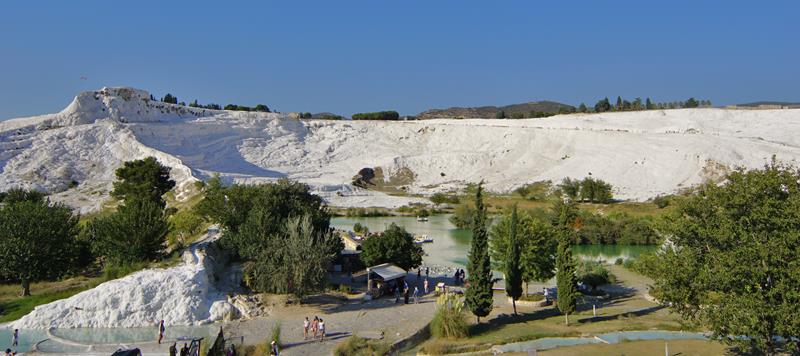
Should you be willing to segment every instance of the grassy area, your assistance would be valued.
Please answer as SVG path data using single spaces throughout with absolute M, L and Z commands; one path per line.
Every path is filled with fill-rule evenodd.
M 431 339 L 422 346 L 431 345 L 430 349 L 439 350 L 474 348 L 536 339 L 546 337 L 566 337 L 587 336 L 616 331 L 629 331 L 648 330 L 697 331 L 692 327 L 685 325 L 680 317 L 657 305 L 646 300 L 637 290 L 642 291 L 650 281 L 648 278 L 627 270 L 619 266 L 609 266 L 613 273 L 618 274 L 619 284 L 609 287 L 617 296 L 609 300 L 602 300 L 586 297 L 582 298 L 578 308 L 578 312 L 570 316 L 570 325 L 565 325 L 565 320 L 555 307 L 534 308 L 518 306 L 519 316 L 512 316 L 511 307 L 502 293 L 495 295 L 495 306 L 491 314 L 480 324 L 476 324 L 473 316 L 469 314 L 467 319 L 471 322 L 469 338 L 451 340 Z M 597 317 L 593 317 L 592 304 L 597 305 Z
M 618 344 L 596 344 L 565 347 L 539 352 L 539 355 L 546 356 L 557 356 L 630 355 L 660 355 L 665 353 L 665 344 L 668 345 L 669 355 L 693 356 L 718 355 L 724 355 L 729 350 L 726 346 L 718 342 L 698 340 L 673 340 L 666 342 L 662 340 L 652 340 L 648 341 L 635 341 L 625 342 Z M 514 355 L 528 355 L 519 353 Z
M 32 311 L 36 306 L 52 302 L 53 301 L 70 297 L 80 292 L 93 288 L 103 281 L 103 277 L 98 277 L 90 278 L 81 276 L 54 282 L 40 282 L 31 284 L 31 296 L 23 298 L 18 295 L 21 289 L 20 284 L 12 284 L 0 285 L 0 322 L 8 322 L 18 319 Z

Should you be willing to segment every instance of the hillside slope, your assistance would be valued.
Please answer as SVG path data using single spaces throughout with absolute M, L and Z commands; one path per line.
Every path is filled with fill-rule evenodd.
M 402 176 L 408 192 L 423 195 L 456 189 L 484 179 L 489 190 L 505 192 L 528 182 L 592 176 L 612 183 L 618 198 L 640 200 L 675 192 L 719 177 L 736 166 L 761 167 L 774 155 L 780 160 L 796 163 L 800 155 L 800 138 L 793 134 L 800 129 L 800 110 L 753 110 L 693 109 L 593 114 L 576 114 L 529 120 L 433 120 L 400 122 L 296 120 L 282 114 L 236 112 L 195 109 L 150 101 L 147 92 L 119 87 L 81 94 L 67 109 L 57 114 L 0 122 L 0 191 L 18 185 L 55 192 L 55 197 L 87 212 L 97 208 L 110 189 L 114 170 L 124 161 L 152 155 L 171 167 L 180 191 L 196 180 L 218 173 L 225 181 L 254 182 L 288 178 L 308 183 L 333 206 L 399 206 L 415 200 L 368 191 L 349 185 L 353 176 L 363 167 L 381 168 L 385 179 Z M 80 185 L 69 189 L 73 179 Z

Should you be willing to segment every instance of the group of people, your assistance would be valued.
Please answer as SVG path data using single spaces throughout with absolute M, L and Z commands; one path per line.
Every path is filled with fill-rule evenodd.
M 407 282 L 403 280 L 403 290 L 402 295 L 403 293 L 404 304 L 409 304 L 409 299 L 413 297 L 414 303 L 419 303 L 419 290 L 418 286 L 415 286 L 412 293 Z M 399 303 L 400 299 L 400 287 L 395 288 L 395 303 Z M 428 284 L 427 278 L 424 283 L 426 292 L 427 294 Z
M 454 275 L 455 285 L 463 284 L 465 280 L 465 271 L 462 269 L 457 269 Z
M 180 352 L 178 355 L 177 344 L 178 343 L 174 343 L 170 346 L 169 351 L 169 355 L 172 356 L 189 356 L 190 348 L 185 342 L 183 346 L 180 350 Z
M 315 316 L 313 321 L 309 321 L 309 317 L 306 317 L 303 323 L 304 340 L 307 340 L 310 334 L 313 334 L 312 338 L 316 339 L 319 333 L 320 337 L 320 342 L 324 341 L 325 333 L 326 330 L 324 320 Z

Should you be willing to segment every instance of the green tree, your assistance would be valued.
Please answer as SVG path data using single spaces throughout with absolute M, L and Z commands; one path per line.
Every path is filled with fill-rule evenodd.
M 740 169 L 732 172 L 721 186 L 710 184 L 703 186 L 696 195 L 679 201 L 674 212 L 667 216 L 666 232 L 673 247 L 661 253 L 661 264 L 655 276 L 655 288 L 659 299 L 687 319 L 700 322 L 711 330 L 714 338 L 736 346 L 753 348 L 760 353 L 773 354 L 779 351 L 787 353 L 799 352 L 797 343 L 778 344 L 776 337 L 787 341 L 800 335 L 800 262 L 797 257 L 800 246 L 800 173 L 797 169 L 777 163 L 774 161 L 762 169 L 747 171 Z
M 104 256 L 111 265 L 120 266 L 154 260 L 161 255 L 167 235 L 170 229 L 170 224 L 165 216 L 163 207 L 154 201 L 138 199 L 127 201 L 119 207 L 117 211 L 107 217 L 99 217 L 90 222 L 87 227 L 87 235 L 93 250 L 97 255 Z
M 59 203 L 52 204 L 43 199 L 7 202 L 0 207 L 0 268 L 0 275 L 3 279 L 20 282 L 22 287 L 22 296 L 30 296 L 30 282 L 61 277 L 76 266 L 78 248 L 77 237 L 79 229 L 78 224 L 79 217 L 72 214 L 71 209 Z
M 177 97 L 174 96 L 169 93 L 167 93 L 162 99 L 161 101 L 166 103 L 177 104 L 178 102 L 178 101 Z
M 683 107 L 688 108 L 697 108 L 699 105 L 698 101 L 695 98 L 691 97 L 684 103 Z
M 525 288 L 526 295 L 528 290 L 528 283 L 538 281 L 544 282 L 552 278 L 555 274 L 556 237 L 555 230 L 549 225 L 537 219 L 531 219 L 530 224 L 525 228 L 524 242 L 521 253 L 521 262 L 522 278 L 526 285 Z
M 170 179 L 170 168 L 159 163 L 153 156 L 143 159 L 124 162 L 123 166 L 115 171 L 117 180 L 113 184 L 113 189 L 110 194 L 115 198 L 127 201 L 135 199 L 143 199 L 155 202 L 164 207 L 165 202 L 161 197 L 175 186 L 175 181 Z
M 619 96 L 618 95 L 616 102 L 616 104 L 614 108 L 617 111 L 621 111 L 623 108 L 623 101 L 621 97 Z
M 19 202 L 27 201 L 40 203 L 44 201 L 46 196 L 45 194 L 39 191 L 35 190 L 28 190 L 20 188 L 12 188 L 7 191 L 3 194 L 3 198 L 0 202 L 3 202 L 7 204 L 11 204 Z
M 362 246 L 362 252 L 360 256 L 363 263 L 368 266 L 372 266 L 384 263 L 392 263 L 405 270 L 409 270 L 418 267 L 422 262 L 422 258 L 423 252 L 422 248 L 414 243 L 413 235 L 409 233 L 403 228 L 392 223 L 384 232 L 381 236 L 375 236 L 365 240 Z
M 591 261 L 583 261 L 578 264 L 576 271 L 576 279 L 586 285 L 590 286 L 594 292 L 598 286 L 610 283 L 612 279 L 610 272 L 599 262 Z
M 517 315 L 516 306 L 516 301 L 522 296 L 522 273 L 520 263 L 521 258 L 520 247 L 520 242 L 517 238 L 518 224 L 517 208 L 514 204 L 511 215 L 511 221 L 508 230 L 508 250 L 505 262 L 505 286 L 507 295 L 512 299 L 512 304 L 515 316 Z
M 467 305 L 480 323 L 480 317 L 485 317 L 491 312 L 493 304 L 492 280 L 492 276 L 488 246 L 488 235 L 486 227 L 486 208 L 483 203 L 482 196 L 482 183 L 478 183 L 475 199 L 475 210 L 472 229 L 472 238 L 470 252 L 468 257 L 467 272 L 469 276 L 469 285 L 466 290 L 465 295 L 465 300 Z
M 457 205 L 454 210 L 453 215 L 448 220 L 459 229 L 471 229 L 474 221 L 475 209 L 468 203 L 464 202 L 464 203 Z
M 263 104 L 257 104 L 253 109 L 254 111 L 261 112 L 270 112 L 270 110 L 268 106 Z
M 506 117 L 505 111 L 501 110 L 497 112 L 496 111 L 495 118 L 498 119 L 505 119 Z
M 655 109 L 655 105 L 654 105 L 649 97 L 647 97 L 646 100 L 645 105 L 645 109 L 650 110 L 651 110 Z
M 568 178 L 564 178 L 559 186 L 562 192 L 568 197 L 573 200 L 577 199 L 579 194 L 581 190 L 581 184 L 580 180 Z
M 578 108 L 578 112 L 584 113 L 588 112 L 588 110 L 587 106 L 583 103 L 581 103 Z
M 310 294 L 324 289 L 327 275 L 327 267 L 340 251 L 341 242 L 338 236 L 331 234 L 327 231 L 320 231 L 314 227 L 312 216 L 306 215 L 301 217 L 294 217 L 286 220 L 284 228 L 264 241 L 260 248 L 253 253 L 258 257 L 251 260 L 245 264 L 246 281 L 249 287 L 257 291 L 276 293 L 292 293 L 296 298 L 301 299 Z M 241 227 L 243 232 L 259 228 L 258 222 Z M 265 220 L 256 218 L 260 223 Z
M 608 98 L 607 97 L 601 100 L 600 100 L 596 103 L 594 108 L 596 112 L 600 113 L 601 112 L 605 112 L 609 111 L 613 108 L 612 107 Z
M 557 307 L 565 316 L 565 323 L 569 326 L 569 314 L 574 313 L 576 308 L 578 292 L 576 287 L 577 281 L 575 274 L 575 267 L 571 251 L 571 242 L 570 231 L 565 227 L 559 228 L 559 240 L 556 258 L 557 298 Z

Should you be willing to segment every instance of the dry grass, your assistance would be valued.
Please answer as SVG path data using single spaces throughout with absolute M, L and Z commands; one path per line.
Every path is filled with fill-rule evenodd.
M 660 355 L 665 354 L 665 341 L 661 340 L 651 340 L 649 341 L 639 341 L 625 342 L 617 344 L 596 344 L 565 347 L 544 351 L 540 351 L 538 355 L 547 356 L 561 356 L 626 355 Z M 668 346 L 670 355 L 693 356 L 710 356 L 723 355 L 728 352 L 728 348 L 719 342 L 698 340 L 671 340 L 666 343 Z

